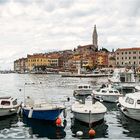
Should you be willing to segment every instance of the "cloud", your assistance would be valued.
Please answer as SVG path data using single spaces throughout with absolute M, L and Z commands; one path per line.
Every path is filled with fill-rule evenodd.
M 140 37 L 140 18 L 139 20 L 140 12 L 140 1 L 138 0 L 86 0 L 49 0 L 51 1 L 45 0 L 0 0 L 0 49 L 4 51 L 0 53 L 0 69 L 8 69 L 13 68 L 13 61 L 18 58 L 22 57 L 26 57 L 27 54 L 46 52 L 51 50 L 55 50 L 72 49 L 76 47 L 80 44 L 83 45 L 92 43 L 92 38 L 93 28 L 96 23 L 99 40 L 99 47 L 105 47 L 110 50 L 122 47 L 140 47 L 139 39 Z

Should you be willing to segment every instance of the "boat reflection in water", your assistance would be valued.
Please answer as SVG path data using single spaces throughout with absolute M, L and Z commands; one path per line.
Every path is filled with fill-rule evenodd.
M 5 129 L 11 128 L 12 126 L 13 125 L 17 123 L 18 121 L 18 117 L 15 115 L 11 115 L 13 116 L 8 117 L 10 116 L 0 117 L 0 130 Z
M 121 112 L 117 115 L 118 121 L 118 123 L 122 125 L 120 126 L 124 128 L 122 129 L 124 129 L 122 133 L 127 137 L 136 138 L 140 138 L 140 121 L 132 120 L 134 119 L 129 118 L 126 116 Z
M 23 116 L 23 121 L 29 128 L 30 126 L 31 131 L 30 132 L 31 134 L 29 135 L 33 135 L 39 138 L 47 137 L 49 139 L 60 139 L 65 137 L 66 135 L 66 131 L 65 133 L 64 129 L 66 125 L 65 123 L 63 126 L 55 126 L 57 125 L 53 122 L 40 120 L 34 119 L 30 119 L 25 116 Z
M 103 102 L 104 106 L 107 108 L 107 112 L 117 111 L 117 107 L 116 103 L 113 103 Z
M 71 130 L 73 134 L 73 137 L 79 137 L 75 134 L 79 131 L 82 131 L 83 133 L 83 135 L 79 138 L 85 139 L 89 138 L 89 133 L 90 127 L 89 129 L 89 124 L 84 123 L 74 118 L 72 118 L 71 123 Z M 107 138 L 108 133 L 107 130 L 108 126 L 105 122 L 104 120 L 101 121 L 92 125 L 92 127 L 95 131 L 96 133 L 94 137 L 95 138 Z

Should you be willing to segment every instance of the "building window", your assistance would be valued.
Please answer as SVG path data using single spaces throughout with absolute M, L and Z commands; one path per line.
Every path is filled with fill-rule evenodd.
M 136 51 L 134 51 L 133 54 L 136 54 Z
M 123 56 L 123 51 L 122 54 Z
M 127 57 L 124 58 L 127 59 Z
M 116 54 L 119 55 L 119 53 Z
M 122 64 L 123 66 L 123 61 Z
M 123 61 L 123 56 L 122 59 Z
M 116 58 L 119 59 L 119 57 Z
M 135 60 L 134 63 L 135 65 Z
M 131 59 L 131 57 L 128 58 Z
M 131 54 L 131 52 L 128 53 Z
M 135 55 L 133 58 L 134 59 L 136 59 Z
M 127 54 L 127 52 L 124 53 Z

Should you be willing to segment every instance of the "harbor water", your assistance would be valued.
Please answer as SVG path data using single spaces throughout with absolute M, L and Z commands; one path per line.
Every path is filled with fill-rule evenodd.
M 103 77 L 104 78 L 82 78 L 66 77 L 62 77 L 59 75 L 47 75 L 39 74 L 41 75 L 33 74 L 0 74 L 0 96 L 9 96 L 16 97 L 20 103 L 24 101 L 24 96 L 30 96 L 34 98 L 34 99 L 45 98 L 50 102 L 60 104 L 65 104 L 67 108 L 67 116 L 65 121 L 62 114 L 61 116 L 62 122 L 62 126 L 57 126 L 53 123 L 45 121 L 34 120 L 18 115 L 8 117 L 0 118 L 0 139 L 32 139 L 30 138 L 37 139 L 41 138 L 44 139 L 82 139 L 80 138 L 86 139 L 90 138 L 88 134 L 89 126 L 78 121 L 74 119 L 70 109 L 74 101 L 73 94 L 73 90 L 80 84 L 90 84 L 93 89 L 98 88 L 102 83 L 107 82 L 107 78 Z M 131 139 L 140 138 L 140 122 L 130 119 L 126 117 L 120 113 L 116 105 L 111 103 L 103 103 L 107 108 L 107 112 L 103 121 L 91 127 L 97 132 L 93 139 L 99 138 L 97 139 Z M 79 137 L 75 134 L 79 131 L 83 131 L 83 135 Z M 69 102 L 67 102 L 67 97 L 71 98 Z

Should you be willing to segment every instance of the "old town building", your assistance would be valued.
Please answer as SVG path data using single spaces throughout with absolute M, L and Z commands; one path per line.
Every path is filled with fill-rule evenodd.
M 27 58 L 21 58 L 19 59 L 14 61 L 14 71 L 19 73 L 23 73 L 27 71 L 28 71 L 27 60 Z
M 140 66 L 140 48 L 123 48 L 121 49 L 117 49 L 115 53 L 116 57 L 116 65 L 121 67 L 130 66 L 137 66 L 135 67 Z
M 97 51 L 97 59 L 96 57 L 97 66 L 101 68 L 104 67 L 108 67 L 108 53 L 103 51 L 99 51 L 98 53 Z
M 116 63 L 115 52 L 109 52 L 108 55 L 108 67 L 112 67 L 115 68 L 116 67 Z
M 34 54 L 32 55 L 27 55 L 28 62 L 27 66 L 28 64 L 28 70 L 31 71 L 35 68 L 38 67 L 38 68 L 42 66 L 48 66 L 49 64 L 48 58 L 46 54 Z

